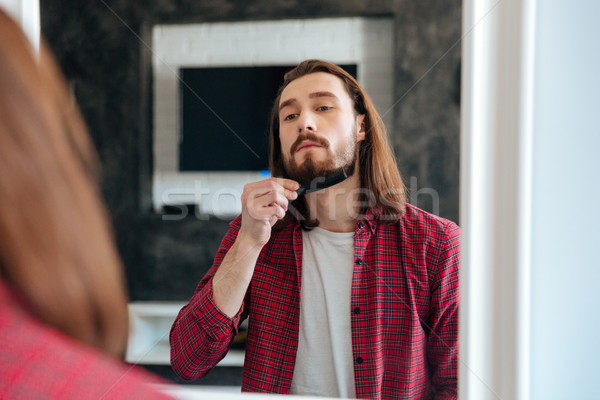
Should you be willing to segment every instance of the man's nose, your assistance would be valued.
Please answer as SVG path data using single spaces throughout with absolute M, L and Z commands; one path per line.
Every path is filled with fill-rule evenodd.
M 303 113 L 297 118 L 298 133 L 301 133 L 307 131 L 313 132 L 313 133 L 317 131 L 315 122 L 310 113 Z

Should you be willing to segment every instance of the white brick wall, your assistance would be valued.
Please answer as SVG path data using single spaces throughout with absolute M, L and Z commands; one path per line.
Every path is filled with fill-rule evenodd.
M 178 69 L 182 67 L 216 67 L 286 65 L 294 65 L 307 58 L 318 58 L 341 64 L 358 64 L 358 80 L 369 93 L 389 130 L 393 130 L 392 124 L 393 74 L 393 20 L 385 18 L 336 18 L 323 19 L 220 23 L 209 23 L 185 25 L 156 25 L 153 30 L 154 126 L 154 159 L 153 196 L 155 209 L 160 210 L 163 205 L 181 202 L 190 203 L 190 198 L 199 203 L 202 211 L 211 214 L 229 215 L 240 212 L 239 202 L 232 198 L 243 190 L 243 184 L 262 178 L 258 172 L 232 173 L 207 172 L 193 173 L 182 173 L 178 171 Z M 213 199 L 210 194 L 232 192 L 225 200 Z M 219 205 L 219 210 L 214 209 L 215 204 Z

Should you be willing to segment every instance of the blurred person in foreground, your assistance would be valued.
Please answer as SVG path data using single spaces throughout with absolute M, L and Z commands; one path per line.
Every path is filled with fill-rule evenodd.
M 382 122 L 367 94 L 354 78 L 338 66 L 321 60 L 306 60 L 287 73 L 274 104 L 271 121 L 271 178 L 246 185 L 241 198 L 243 215 L 234 220 L 217 253 L 214 264 L 201 281 L 192 299 L 180 312 L 171 330 L 171 364 L 182 378 L 193 379 L 206 375 L 227 352 L 242 320 L 249 318 L 242 390 L 370 399 L 455 399 L 457 395 L 459 227 L 451 222 L 405 203 L 404 186 Z M 315 188 L 324 177 L 338 176 L 341 170 L 349 177 L 329 187 L 300 196 L 296 191 L 301 186 Z
M 98 161 L 80 113 L 70 101 L 65 84 L 56 64 L 45 47 L 37 54 L 18 25 L 0 7 L 0 399 L 150 399 L 167 397 L 155 391 L 148 383 L 162 381 L 136 367 L 130 367 L 118 359 L 124 355 L 128 331 L 127 301 L 122 270 L 97 184 L 99 169 Z

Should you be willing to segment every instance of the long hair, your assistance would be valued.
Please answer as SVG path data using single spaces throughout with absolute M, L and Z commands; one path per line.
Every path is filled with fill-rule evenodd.
M 17 24 L 0 9 L 0 278 L 39 320 L 73 338 L 118 356 L 124 355 L 128 329 L 127 300 L 122 269 L 108 222 L 108 216 L 100 197 L 98 181 L 99 162 L 80 113 L 70 99 L 66 85 L 54 60 L 44 45 L 38 55 Z
M 282 92 L 294 80 L 309 74 L 319 72 L 329 73 L 341 79 L 349 96 L 353 100 L 354 111 L 359 115 L 365 115 L 364 122 L 366 135 L 365 140 L 358 143 L 358 156 L 361 191 L 359 200 L 362 205 L 360 212 L 364 214 L 370 207 L 373 211 L 373 215 L 383 223 L 391 223 L 398 219 L 405 210 L 406 198 L 406 190 L 399 172 L 394 154 L 389 143 L 385 127 L 369 96 L 354 78 L 343 69 L 335 64 L 320 60 L 310 59 L 302 62 L 296 67 L 285 74 L 283 83 L 279 90 L 271 113 L 270 130 L 270 167 L 273 176 L 287 178 L 284 163 L 279 134 L 279 117 L 278 110 Z M 292 202 L 292 209 L 297 210 L 296 215 L 299 219 L 303 228 L 308 229 L 318 225 L 318 221 L 308 219 L 308 206 L 305 198 L 302 197 Z M 275 228 L 280 229 L 289 221 L 290 212 L 283 221 Z

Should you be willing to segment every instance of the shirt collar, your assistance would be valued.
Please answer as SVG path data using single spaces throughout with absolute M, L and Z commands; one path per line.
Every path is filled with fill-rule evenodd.
M 366 211 L 358 221 L 355 227 L 355 232 L 357 232 L 364 228 L 368 228 L 371 233 L 374 234 L 377 228 L 378 224 L 378 215 L 373 207 L 366 210 Z M 292 229 L 300 229 L 300 223 L 298 219 L 292 214 L 292 218 L 289 219 L 292 225 Z
M 361 223 L 365 227 L 369 229 L 372 234 L 374 234 L 377 228 L 378 222 L 378 217 L 373 208 L 368 208 L 364 214 L 357 224 L 357 231 L 361 229 Z

